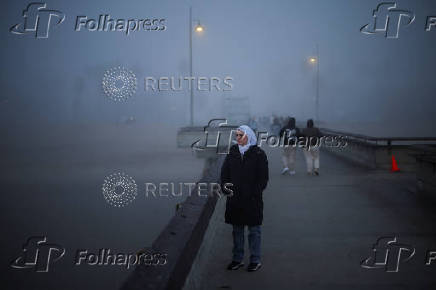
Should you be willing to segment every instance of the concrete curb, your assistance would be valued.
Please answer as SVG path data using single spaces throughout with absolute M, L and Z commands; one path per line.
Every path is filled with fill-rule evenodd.
M 146 289 L 160 290 L 167 289 L 181 289 L 184 285 L 201 245 L 211 217 L 214 211 L 217 200 L 218 199 L 216 195 L 205 197 L 198 196 L 197 194 L 191 194 L 181 205 L 174 216 L 153 243 L 151 250 L 154 253 L 162 253 L 167 255 L 167 263 L 162 266 L 156 266 L 138 265 L 122 286 L 121 290 Z M 203 176 L 199 182 L 218 182 L 220 173 L 220 169 L 225 156 L 219 155 L 215 157 L 206 159 L 205 168 L 203 172 Z

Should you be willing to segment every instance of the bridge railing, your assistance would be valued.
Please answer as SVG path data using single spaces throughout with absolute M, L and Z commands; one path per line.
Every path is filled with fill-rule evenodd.
M 436 137 L 376 137 L 359 134 L 329 129 L 325 128 L 321 128 L 321 131 L 327 135 L 344 136 L 351 140 L 363 142 L 379 146 L 384 146 L 403 145 L 407 145 L 425 142 L 427 145 L 430 141 L 436 144 Z
M 325 148 L 330 152 L 334 153 L 339 156 L 373 169 L 386 169 L 390 168 L 392 161 L 392 155 L 396 160 L 400 164 L 400 168 L 405 171 L 416 171 L 416 155 L 422 154 L 422 149 L 418 145 L 436 146 L 436 137 L 378 137 L 370 136 L 325 128 L 320 128 L 322 134 L 326 136 L 342 136 L 347 142 L 347 147 L 339 149 L 331 148 Z

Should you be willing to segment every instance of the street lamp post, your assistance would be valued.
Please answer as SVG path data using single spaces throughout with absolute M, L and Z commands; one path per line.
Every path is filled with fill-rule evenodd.
M 190 6 L 189 17 L 189 33 L 190 41 L 189 45 L 190 73 L 190 83 L 191 81 L 190 90 L 190 126 L 194 126 L 194 93 L 192 81 L 193 77 L 193 32 L 194 28 L 193 27 L 192 10 L 192 6 Z M 203 32 L 204 28 L 199 22 L 195 27 L 195 32 L 199 33 Z
M 316 55 L 317 59 L 316 66 L 317 64 L 316 81 L 316 121 L 319 121 L 319 48 L 317 43 L 316 49 L 317 57 Z
M 316 46 L 316 57 L 313 57 L 309 58 L 309 62 L 312 64 L 316 64 L 316 87 L 315 106 L 315 120 L 318 121 L 319 121 L 319 48 L 317 44 Z
M 193 126 L 193 95 L 192 80 L 193 72 L 192 53 L 192 10 L 192 6 L 190 6 L 189 21 L 189 28 L 190 34 L 189 32 L 190 40 L 190 47 L 189 45 L 190 51 L 190 83 L 191 81 L 190 90 L 190 125 Z

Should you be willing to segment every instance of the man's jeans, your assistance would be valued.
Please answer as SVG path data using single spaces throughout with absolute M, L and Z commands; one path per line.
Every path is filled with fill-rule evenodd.
M 261 226 L 260 225 L 256 226 L 248 226 L 249 233 L 248 238 L 250 253 L 250 263 L 260 263 L 260 259 L 261 249 L 260 250 L 261 242 Z M 244 257 L 244 246 L 245 226 L 241 225 L 233 225 L 233 259 L 231 260 L 238 262 L 242 262 Z

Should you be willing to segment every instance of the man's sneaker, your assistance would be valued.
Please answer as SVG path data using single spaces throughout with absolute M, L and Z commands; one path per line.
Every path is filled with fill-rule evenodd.
M 261 267 L 261 263 L 250 263 L 247 268 L 247 271 L 252 272 L 256 271 Z
M 291 176 L 296 174 L 295 170 L 291 171 L 289 171 L 289 173 Z
M 228 265 L 227 270 L 235 270 L 239 269 L 239 268 L 244 266 L 244 263 L 243 262 L 239 262 L 233 261 Z
M 319 174 L 318 170 L 314 170 L 313 174 L 317 176 L 319 176 Z
M 281 173 L 283 175 L 287 172 L 289 171 L 289 167 L 288 169 L 287 167 L 283 169 Z

